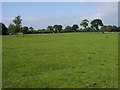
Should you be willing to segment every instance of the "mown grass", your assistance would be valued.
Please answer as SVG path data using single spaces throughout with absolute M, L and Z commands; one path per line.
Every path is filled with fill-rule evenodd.
M 2 51 L 3 57 L 3 88 L 117 88 L 118 86 L 118 34 L 116 33 L 107 33 L 103 34 L 99 33 L 63 33 L 59 34 L 55 34 L 23 35 L 18 36 L 20 37 L 12 36 L 3 36 L 3 53 Z

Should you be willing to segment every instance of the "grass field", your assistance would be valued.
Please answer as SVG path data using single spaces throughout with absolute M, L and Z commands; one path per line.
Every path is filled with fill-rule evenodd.
M 3 53 L 2 51 L 3 57 L 3 88 L 117 88 L 118 86 L 118 34 L 116 33 L 104 33 L 106 34 L 98 33 L 62 33 L 60 34 L 50 34 L 20 35 L 19 37 L 13 36 L 3 36 Z

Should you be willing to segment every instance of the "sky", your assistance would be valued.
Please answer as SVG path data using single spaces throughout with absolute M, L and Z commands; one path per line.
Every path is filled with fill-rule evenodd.
M 102 19 L 104 24 L 107 25 L 118 25 L 118 3 L 116 2 L 2 2 L 2 21 L 7 27 L 10 23 L 14 23 L 11 21 L 16 17 L 14 16 L 20 15 L 22 19 L 22 26 L 26 26 L 30 27 L 31 25 L 35 30 L 45 28 L 48 26 L 58 24 L 62 25 L 64 27 L 68 25 L 72 26 L 74 24 L 78 24 L 80 28 L 80 23 L 83 19 L 87 19 L 90 21 L 94 20 L 92 19 L 98 19 L 96 18 Z

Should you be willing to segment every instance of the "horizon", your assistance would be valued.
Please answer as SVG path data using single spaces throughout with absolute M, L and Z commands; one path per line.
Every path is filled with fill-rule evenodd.
M 32 27 L 37 30 L 40 29 L 44 29 L 48 26 L 52 26 L 56 24 L 62 25 L 64 29 L 67 25 L 71 26 L 74 24 L 75 24 L 79 25 L 80 28 L 82 28 L 82 26 L 80 26 L 80 24 L 83 19 L 87 19 L 90 21 L 89 23 L 94 19 L 101 19 L 105 25 L 114 25 L 118 26 L 118 3 L 116 2 L 3 2 L 2 5 L 2 23 L 4 23 L 8 28 L 8 25 L 12 23 L 12 20 L 16 17 L 14 16 L 20 15 L 22 19 L 22 26 Z M 16 7 L 18 8 L 15 8 Z

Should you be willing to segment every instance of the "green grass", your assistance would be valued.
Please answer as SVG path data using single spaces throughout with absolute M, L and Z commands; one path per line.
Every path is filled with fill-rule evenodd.
M 19 35 L 19 37 L 13 36 L 3 36 L 3 53 L 2 51 L 3 57 L 3 88 L 117 88 L 118 86 L 118 34 L 116 33 L 107 33 L 103 34 L 99 33 L 63 33 L 59 34 L 46 34 L 24 35 Z

